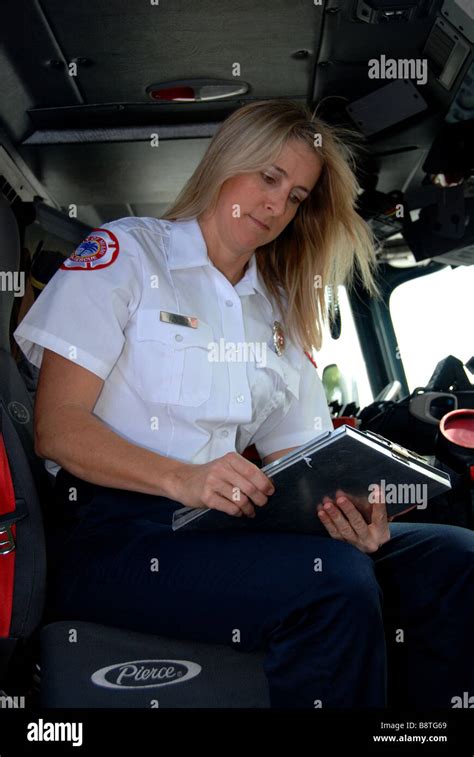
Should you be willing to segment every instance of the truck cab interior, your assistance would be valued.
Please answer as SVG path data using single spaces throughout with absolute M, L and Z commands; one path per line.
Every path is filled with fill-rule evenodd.
M 474 234 L 474 8 L 470 0 L 284 0 L 254 4 L 204 0 L 200 3 L 110 0 L 81 3 L 52 0 L 4 1 L 1 8 L 0 87 L 0 456 L 0 595 L 0 695 L 46 708 L 268 708 L 269 702 L 259 652 L 244 654 L 230 648 L 141 634 L 118 628 L 83 622 L 42 622 L 48 569 L 44 535 L 54 517 L 54 482 L 34 448 L 33 410 L 39 369 L 28 362 L 11 335 L 62 262 L 95 227 L 125 216 L 161 217 L 197 166 L 218 126 L 230 113 L 247 102 L 279 97 L 309 104 L 327 123 L 347 126 L 360 134 L 362 146 L 356 167 L 360 190 L 357 210 L 375 231 L 381 300 L 373 300 L 359 286 L 326 293 L 337 304 L 320 352 L 313 356 L 323 382 L 335 428 L 345 423 L 376 433 L 421 455 L 451 475 L 452 491 L 400 518 L 455 524 L 474 529 L 474 350 L 473 346 Z M 157 681 L 164 667 L 174 666 L 173 685 Z M 245 454 L 259 464 L 251 447 Z M 442 421 L 457 412 L 451 425 Z

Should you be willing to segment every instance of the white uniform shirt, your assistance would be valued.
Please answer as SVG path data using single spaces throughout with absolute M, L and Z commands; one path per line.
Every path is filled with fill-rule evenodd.
M 212 264 L 198 220 L 173 221 L 131 217 L 111 222 L 92 232 L 52 277 L 13 335 L 29 361 L 40 368 L 44 347 L 78 363 L 105 381 L 92 413 L 126 440 L 183 462 L 206 463 L 231 451 L 243 452 L 253 442 L 262 458 L 274 451 L 303 444 L 333 426 L 319 375 L 308 357 L 287 338 L 284 353 L 279 357 L 273 345 L 272 325 L 281 318 L 273 307 L 252 255 L 243 277 L 235 286 Z M 160 320 L 160 312 L 172 322 L 172 314 L 196 317 L 197 327 Z M 53 461 L 46 460 L 46 468 L 55 475 L 60 467 Z M 239 343 L 255 353 L 238 354 Z M 227 352 L 234 344 L 238 351 L 233 355 Z

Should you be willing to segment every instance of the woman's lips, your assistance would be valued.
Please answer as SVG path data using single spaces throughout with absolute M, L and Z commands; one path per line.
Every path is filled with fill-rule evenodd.
M 269 227 L 262 223 L 256 219 L 249 215 L 249 216 L 256 224 L 260 228 L 264 230 L 269 230 Z

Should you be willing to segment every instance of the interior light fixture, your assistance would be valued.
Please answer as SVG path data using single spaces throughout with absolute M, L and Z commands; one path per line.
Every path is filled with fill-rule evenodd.
M 217 101 L 239 96 L 248 92 L 250 86 L 246 83 L 241 81 L 232 81 L 212 79 L 189 79 L 173 81 L 159 84 L 154 84 L 147 87 L 146 91 L 151 100 L 159 102 L 181 102 L 185 103 L 196 102 Z

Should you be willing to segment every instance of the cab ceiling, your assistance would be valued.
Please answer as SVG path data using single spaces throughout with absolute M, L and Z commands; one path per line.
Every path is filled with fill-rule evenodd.
M 233 110 L 246 102 L 274 97 L 286 97 L 311 104 L 325 100 L 328 120 L 340 120 L 342 107 L 375 89 L 367 74 L 367 60 L 382 53 L 399 57 L 418 56 L 443 0 L 425 0 L 426 14 L 404 28 L 362 23 L 355 18 L 355 2 L 331 1 L 319 6 L 311 0 L 219 0 L 161 0 L 155 5 L 152 0 L 22 0 L 4 0 L 1 7 L 3 45 L 0 51 L 0 125 L 11 156 L 30 170 L 42 188 L 46 201 L 63 209 L 75 203 L 81 221 L 92 226 L 128 214 L 159 216 L 174 199 L 198 163 L 219 123 Z M 421 165 L 454 93 L 429 85 L 426 113 L 371 139 L 379 190 L 405 189 L 419 192 Z M 233 64 L 240 64 L 240 80 L 250 85 L 247 94 L 218 103 L 167 104 L 151 102 L 145 90 L 150 84 L 197 77 L 233 80 Z M 160 130 L 160 147 L 151 147 L 150 134 Z M 68 63 L 78 61 L 77 77 L 68 75 Z

